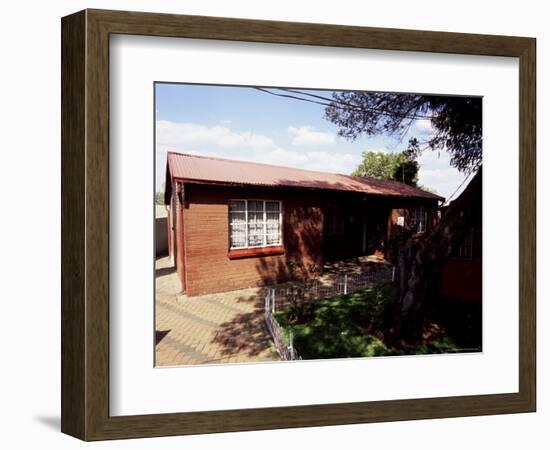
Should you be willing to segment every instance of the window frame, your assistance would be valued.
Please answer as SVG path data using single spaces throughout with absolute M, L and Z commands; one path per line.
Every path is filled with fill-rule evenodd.
M 283 204 L 282 200 L 255 198 L 230 198 L 228 201 L 228 247 L 230 251 L 235 251 L 251 249 L 260 249 L 274 247 L 283 247 Z M 248 204 L 249 201 L 263 202 L 263 245 L 249 245 L 248 236 L 249 238 Z M 237 247 L 232 246 L 231 231 L 232 233 L 231 214 L 230 203 L 243 201 L 245 205 L 245 239 L 246 245 Z M 280 238 L 278 243 L 272 244 L 267 244 L 267 213 L 266 202 L 279 203 L 279 228 Z
M 482 229 L 478 226 L 472 226 L 466 237 L 463 239 L 459 245 L 452 249 L 450 256 L 452 258 L 471 261 L 478 261 L 482 260 L 482 245 L 480 245 L 482 241 Z
M 426 234 L 428 227 L 428 208 L 423 205 L 419 206 L 416 206 L 412 208 L 410 224 L 416 234 Z M 423 223 L 423 230 L 419 230 L 419 224 Z M 421 220 L 417 220 L 419 216 L 423 218 Z M 418 213 L 419 209 L 421 211 L 420 215 Z

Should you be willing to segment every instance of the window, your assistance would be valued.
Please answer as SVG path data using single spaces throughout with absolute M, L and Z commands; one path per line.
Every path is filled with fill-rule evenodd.
M 237 249 L 254 247 L 275 246 L 282 244 L 282 233 L 281 226 L 282 222 L 281 207 L 281 201 L 263 200 L 242 200 L 230 200 L 229 205 L 229 226 L 230 248 Z
M 423 207 L 417 207 L 412 210 L 411 215 L 411 228 L 418 233 L 422 233 L 426 232 L 427 222 L 427 210 Z
M 325 208 L 324 221 L 324 231 L 326 235 L 330 235 L 343 234 L 344 230 L 344 223 L 341 209 L 334 205 L 329 205 Z
M 472 259 L 481 259 L 482 247 L 482 241 L 481 226 L 477 227 L 473 227 L 466 236 L 460 244 L 454 247 L 451 253 L 451 256 L 459 258 Z

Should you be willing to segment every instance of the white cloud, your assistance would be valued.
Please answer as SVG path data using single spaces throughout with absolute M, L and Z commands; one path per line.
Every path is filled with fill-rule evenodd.
M 349 174 L 361 163 L 361 153 L 320 150 L 311 150 L 296 148 L 285 148 L 279 145 L 270 137 L 250 131 L 236 131 L 227 126 L 217 125 L 209 126 L 186 122 L 182 123 L 158 120 L 156 131 L 157 148 L 156 161 L 156 187 L 160 190 L 164 181 L 167 151 L 173 151 L 286 166 L 311 170 Z M 449 153 L 425 150 L 418 160 L 420 165 L 419 176 L 419 184 L 435 190 L 440 195 L 447 198 L 458 188 L 466 176 L 450 166 Z M 371 148 L 364 151 L 390 152 L 382 148 Z M 295 130 L 309 127 L 302 127 Z
M 188 122 L 182 123 L 160 120 L 156 124 L 156 183 L 157 189 L 161 189 L 165 174 L 166 160 L 166 152 L 172 151 L 264 163 L 313 170 L 342 173 L 351 173 L 357 166 L 362 158 L 358 154 L 323 151 L 306 151 L 298 149 L 290 149 L 281 147 L 270 137 L 249 131 L 236 131 L 226 126 L 219 125 L 207 126 Z
M 413 125 L 411 130 L 413 135 L 428 137 L 432 135 L 434 131 L 430 120 L 416 120 Z
M 365 153 L 371 152 L 387 154 L 394 153 L 384 148 L 376 148 L 374 149 L 368 148 L 362 151 Z
M 294 148 L 285 148 L 279 145 L 271 137 L 249 131 L 235 131 L 227 126 L 219 125 L 209 126 L 186 122 L 172 122 L 160 119 L 157 123 L 156 134 L 157 143 L 156 164 L 157 189 L 162 189 L 166 167 L 166 154 L 169 150 L 187 153 L 271 164 L 325 172 L 350 173 L 361 163 L 361 153 L 320 150 L 309 150 Z M 426 149 L 419 158 L 420 169 L 418 175 L 420 184 L 435 190 L 438 194 L 446 198 L 453 194 L 464 180 L 466 175 L 451 167 L 449 154 L 444 151 L 439 152 Z M 310 135 L 310 133 L 323 135 L 328 134 L 315 131 L 310 127 L 289 127 L 288 132 L 292 129 L 296 138 Z M 374 148 L 364 150 L 388 153 L 388 149 Z M 316 139 L 321 142 L 322 138 L 313 138 L 308 142 L 312 142 Z M 460 191 L 455 194 L 454 199 L 459 195 Z M 461 190 L 468 184 L 464 183 Z
M 447 199 L 457 190 L 467 175 L 450 166 L 450 155 L 445 151 L 438 152 L 438 151 L 425 150 L 418 159 L 420 165 L 419 176 L 419 184 L 435 190 L 440 195 Z M 461 191 L 458 191 L 453 198 L 457 197 Z M 461 190 L 465 188 L 467 184 L 466 182 L 461 188 Z
M 308 160 L 308 169 L 313 170 L 349 174 L 357 167 L 360 161 L 360 156 L 349 153 L 335 153 L 324 151 L 310 151 L 306 153 Z
M 454 193 L 463 181 L 466 175 L 451 167 L 449 154 L 445 151 L 439 151 L 424 150 L 417 160 L 420 166 L 418 177 L 420 185 L 435 190 L 437 194 L 447 198 Z M 387 154 L 395 152 L 380 148 L 367 148 L 363 152 L 379 152 Z M 465 183 L 453 198 L 456 198 L 468 183 Z M 396 153 L 402 150 L 395 150 Z
M 261 149 L 270 148 L 275 146 L 274 142 L 268 137 L 248 131 L 242 132 L 235 132 L 226 126 L 217 125 L 213 126 L 207 126 L 186 122 L 182 123 L 160 120 L 156 122 L 157 144 L 171 146 L 211 145 L 226 148 L 236 147 Z
M 298 127 L 290 126 L 288 128 L 288 132 L 291 138 L 292 145 L 299 146 L 308 146 L 331 145 L 335 143 L 335 135 L 331 133 L 318 131 L 312 126 L 304 126 Z

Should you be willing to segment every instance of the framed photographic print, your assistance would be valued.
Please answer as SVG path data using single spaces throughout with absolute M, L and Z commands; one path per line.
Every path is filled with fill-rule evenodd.
M 87 440 L 176 435 L 535 411 L 535 39 L 526 38 L 96 10 L 85 10 L 62 19 L 62 432 Z

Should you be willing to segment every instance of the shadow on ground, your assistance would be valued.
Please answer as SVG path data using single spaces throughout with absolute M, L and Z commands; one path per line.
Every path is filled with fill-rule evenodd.
M 156 330 L 155 333 L 155 345 L 156 345 L 172 330 Z
M 175 266 L 169 266 L 171 267 L 167 267 L 157 268 L 155 271 L 155 277 L 166 276 L 164 275 L 169 275 L 175 272 L 176 270 Z
M 229 321 L 220 324 L 219 329 L 212 341 L 222 347 L 221 354 L 226 356 L 240 352 L 244 352 L 249 356 L 257 356 L 270 347 L 270 343 L 264 323 L 264 301 L 261 295 L 256 295 L 252 296 L 242 296 L 237 299 L 237 302 L 253 303 L 253 311 L 245 313 L 237 314 Z

